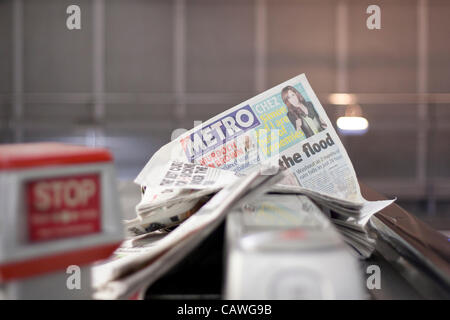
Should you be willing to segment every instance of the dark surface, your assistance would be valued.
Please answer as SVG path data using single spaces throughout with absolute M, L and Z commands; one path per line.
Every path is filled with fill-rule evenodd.
M 220 299 L 222 294 L 222 290 L 224 266 L 224 236 L 225 222 L 223 222 L 216 230 L 205 239 L 200 246 L 179 263 L 168 273 L 153 284 L 146 292 L 145 299 L 174 299 L 178 298 L 187 299 Z
M 425 297 L 420 294 L 401 274 L 397 269 L 380 254 L 377 250 L 368 260 L 361 260 L 361 271 L 363 275 L 363 279 L 366 279 L 370 276 L 367 272 L 367 268 L 372 265 L 376 265 L 380 267 L 381 275 L 381 288 L 377 289 L 367 290 L 369 299 L 384 300 L 413 300 L 424 299 Z

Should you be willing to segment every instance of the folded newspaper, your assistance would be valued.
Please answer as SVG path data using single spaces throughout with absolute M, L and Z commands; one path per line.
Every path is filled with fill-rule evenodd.
M 261 173 L 261 168 L 271 168 L 267 175 L 275 175 L 277 170 L 283 171 L 283 180 L 271 186 L 270 192 L 304 194 L 320 205 L 341 233 L 348 244 L 362 257 L 369 257 L 375 246 L 375 238 L 366 230 L 366 225 L 372 215 L 396 200 L 368 201 L 362 197 L 356 174 L 346 151 L 323 108 L 303 73 L 218 115 L 185 133 L 164 146 L 154 154 L 134 181 L 141 186 L 142 198 L 136 208 L 137 218 L 125 222 L 129 237 L 141 237 L 148 240 L 156 233 L 167 232 L 182 224 L 168 235 L 185 230 L 183 221 L 189 222 L 206 206 L 221 193 L 214 195 L 222 189 L 243 181 L 243 177 Z M 132 254 L 118 264 L 122 267 L 113 270 L 125 270 L 124 265 L 133 265 L 139 255 Z M 102 285 L 124 274 L 120 272 L 102 272 L 106 277 Z M 126 246 L 119 249 L 118 253 L 131 252 Z M 159 240 L 150 246 L 152 253 Z M 128 248 L 134 244 L 127 243 Z
M 137 209 L 138 216 L 144 221 L 153 221 L 149 218 L 181 214 L 190 209 L 186 208 L 162 214 L 157 210 L 169 203 L 184 203 L 188 206 L 195 206 L 196 201 L 233 180 L 234 175 L 225 173 L 227 171 L 241 175 L 257 170 L 263 163 L 278 165 L 287 171 L 285 179 L 271 190 L 277 192 L 305 194 L 331 210 L 333 214 L 333 220 L 349 242 L 358 250 L 360 242 L 355 240 L 354 234 L 367 236 L 364 227 L 372 215 L 392 203 L 395 200 L 377 201 L 367 201 L 362 197 L 356 174 L 347 153 L 317 97 L 308 82 L 306 76 L 302 74 L 246 101 L 214 117 L 189 131 L 167 144 L 154 154 L 134 181 L 145 187 L 147 191 Z M 182 171 L 183 165 L 201 165 L 221 172 L 211 172 L 208 177 L 188 178 L 178 182 L 172 170 L 168 170 L 173 164 Z M 169 189 L 171 195 L 165 195 L 166 204 L 158 199 Z

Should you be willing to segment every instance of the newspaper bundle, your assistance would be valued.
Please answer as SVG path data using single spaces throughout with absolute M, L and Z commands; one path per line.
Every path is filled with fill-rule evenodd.
M 143 189 L 142 199 L 136 207 L 137 218 L 125 222 L 129 235 L 137 238 L 123 246 L 115 253 L 123 257 L 99 266 L 94 281 L 104 296 L 106 292 L 126 292 L 151 271 L 154 275 L 162 273 L 162 261 L 172 261 L 174 256 L 170 252 L 179 254 L 196 239 L 202 239 L 200 234 L 210 229 L 200 220 L 207 216 L 210 225 L 225 214 L 231 203 L 253 188 L 250 182 L 258 177 L 284 177 L 276 185 L 272 182 L 270 192 L 304 194 L 316 202 L 340 231 L 346 242 L 352 246 L 361 257 L 368 257 L 374 249 L 375 241 L 365 227 L 371 216 L 395 200 L 368 201 L 362 197 L 356 174 L 347 153 L 304 73 L 223 112 L 180 136 L 163 147 L 153 155 L 135 180 Z M 159 240 L 152 241 L 177 225 L 181 225 Z M 224 204 L 212 210 L 210 202 Z
M 210 195 L 233 182 L 239 177 L 232 172 L 190 163 L 172 160 L 166 163 L 162 170 L 158 171 L 154 178 L 142 188 L 143 192 L 142 199 L 136 207 L 137 218 L 130 220 L 124 222 L 129 235 L 140 235 L 157 230 L 169 228 L 177 225 L 181 222 L 186 219 L 208 200 Z
M 332 211 L 334 221 L 345 237 L 362 256 L 368 256 L 373 249 L 373 242 L 367 234 L 364 227 L 372 215 L 392 203 L 395 200 L 377 201 L 367 201 L 362 197 L 356 174 L 347 153 L 317 97 L 308 82 L 306 76 L 302 74 L 248 100 L 214 117 L 189 131 L 167 144 L 154 154 L 134 181 L 143 186 L 152 186 L 156 177 L 167 171 L 167 164 L 174 161 L 230 171 L 236 174 L 247 174 L 257 169 L 264 163 L 277 165 L 286 171 L 285 179 L 271 190 L 275 192 L 305 194 Z M 214 188 L 195 189 L 176 190 L 172 199 L 180 199 L 181 195 L 189 194 L 190 199 L 198 199 L 209 191 L 214 192 Z M 138 212 L 144 206 L 151 206 L 152 202 L 148 197 L 139 205 Z M 361 247 L 362 237 L 366 240 Z

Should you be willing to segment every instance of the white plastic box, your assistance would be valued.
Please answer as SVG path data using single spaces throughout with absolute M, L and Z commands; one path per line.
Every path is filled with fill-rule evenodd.
M 297 195 L 265 194 L 245 205 L 241 208 L 237 207 L 228 214 L 226 222 L 226 246 L 227 254 L 225 288 L 225 299 L 250 299 L 254 300 L 277 299 L 365 299 L 365 294 L 362 277 L 357 259 L 353 256 L 332 224 L 316 205 L 304 196 Z
M 89 265 L 95 261 L 108 258 L 122 240 L 123 236 L 120 207 L 117 194 L 115 173 L 110 152 L 104 149 L 53 143 L 23 144 L 0 145 L 0 298 L 13 299 L 91 299 L 90 272 Z

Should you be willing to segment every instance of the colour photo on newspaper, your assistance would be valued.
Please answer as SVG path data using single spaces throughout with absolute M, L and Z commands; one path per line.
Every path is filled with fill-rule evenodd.
M 285 178 L 279 185 L 279 189 L 284 191 L 295 190 L 305 191 L 307 195 L 326 198 L 338 204 L 349 205 L 359 209 L 360 215 L 369 217 L 395 200 L 373 202 L 367 207 L 368 202 L 361 195 L 355 171 L 345 149 L 317 97 L 311 87 L 305 75 L 301 74 L 238 105 L 214 117 L 180 136 L 157 151 L 134 181 L 141 185 L 151 185 L 154 178 L 173 160 L 233 171 L 237 173 L 246 174 L 256 169 L 263 163 L 277 164 L 286 170 Z

